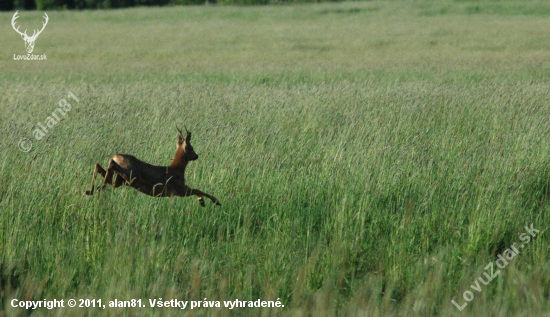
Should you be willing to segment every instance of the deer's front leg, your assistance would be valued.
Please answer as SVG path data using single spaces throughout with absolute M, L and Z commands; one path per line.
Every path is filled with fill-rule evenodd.
M 213 196 L 203 192 L 201 190 L 195 189 L 191 189 L 190 194 L 192 195 L 196 195 L 198 198 L 200 204 L 204 207 L 205 205 L 204 201 L 203 196 L 208 198 L 216 205 L 221 206 L 221 204 L 218 200 L 218 199 Z

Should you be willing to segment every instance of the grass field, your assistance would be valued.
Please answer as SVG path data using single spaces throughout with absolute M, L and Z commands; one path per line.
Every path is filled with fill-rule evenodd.
M 47 54 L 47 61 L 15 61 L 12 56 L 26 53 L 23 40 L 10 27 L 12 12 L 0 13 L 0 136 L 0 316 L 223 316 L 550 316 L 549 214 L 550 166 L 550 4 L 543 1 L 374 1 L 281 6 L 243 7 L 220 6 L 141 8 L 108 11 L 48 12 L 50 22 L 38 38 L 33 54 Z M 218 197 L 223 205 L 201 207 L 195 198 L 152 198 L 125 186 L 90 197 L 83 194 L 89 188 L 94 162 L 105 166 L 114 153 L 128 153 L 155 165 L 168 165 L 175 152 L 176 124 L 193 132 L 193 145 L 200 158 L 187 167 L 187 183 Z M 11 306 L 12 300 L 72 299 L 141 300 L 146 308 L 64 308 L 27 310 Z M 190 301 L 220 301 L 221 308 L 150 308 L 149 299 Z M 63 97 L 71 103 L 70 111 L 38 141 L 34 135 L 39 123 L 44 125 Z M 283 308 L 223 308 L 223 301 L 281 301 Z M 501 257 L 514 245 L 519 251 L 490 283 L 488 264 L 502 265 Z M 20 12 L 22 29 L 41 26 L 42 12 Z M 23 153 L 17 146 L 22 137 L 32 141 L 32 151 Z M 525 243 L 526 225 L 541 230 Z M 461 312 L 451 301 L 466 305 Z M 80 101 L 68 99 L 69 91 Z

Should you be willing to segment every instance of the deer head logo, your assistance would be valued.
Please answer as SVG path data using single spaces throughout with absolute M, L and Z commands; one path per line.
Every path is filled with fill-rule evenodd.
M 40 31 L 34 30 L 32 36 L 28 36 L 26 32 L 27 30 L 24 32 L 19 31 L 19 27 L 16 28 L 16 20 L 19 16 L 18 15 L 18 11 L 16 11 L 12 19 L 11 24 L 13 28 L 17 33 L 21 35 L 22 38 L 25 42 L 25 47 L 28 54 L 32 53 L 34 48 L 35 42 L 37 38 L 41 33 L 44 29 L 47 24 L 49 19 L 48 14 L 44 13 L 45 22 L 43 22 L 43 25 L 41 30 Z

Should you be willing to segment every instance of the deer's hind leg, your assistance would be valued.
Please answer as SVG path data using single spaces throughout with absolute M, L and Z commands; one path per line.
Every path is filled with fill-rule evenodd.
M 96 162 L 94 169 L 91 184 L 91 188 L 90 190 L 85 192 L 87 195 L 93 195 L 94 191 L 94 185 L 96 176 L 98 173 L 102 175 L 102 177 L 105 177 L 106 173 L 106 171 L 97 163 Z
M 91 190 L 84 192 L 88 195 L 93 195 L 94 191 L 96 174 L 100 174 L 104 180 L 102 185 L 97 187 L 97 190 L 103 190 L 107 183 L 111 185 L 116 188 L 124 184 L 125 180 L 121 175 L 117 173 L 109 172 L 112 165 L 110 161 L 109 167 L 107 171 L 103 168 L 97 163 L 95 165 L 91 185 Z M 112 181 L 114 176 L 114 182 Z
M 98 190 L 103 190 L 107 184 L 111 185 L 116 188 L 120 186 L 125 183 L 129 184 L 130 182 L 126 178 L 124 173 L 124 169 L 119 165 L 112 159 L 110 159 L 109 164 L 107 171 L 101 174 L 104 178 L 102 185 L 98 187 Z M 113 181 L 114 178 L 114 183 Z

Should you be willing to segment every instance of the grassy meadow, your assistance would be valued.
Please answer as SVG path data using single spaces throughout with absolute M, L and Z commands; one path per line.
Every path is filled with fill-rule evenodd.
M 550 316 L 549 206 L 550 176 L 550 4 L 543 1 L 376 1 L 248 7 L 215 6 L 140 8 L 106 11 L 50 11 L 48 25 L 38 38 L 33 54 L 47 54 L 47 61 L 15 61 L 13 56 L 26 54 L 23 40 L 10 27 L 13 12 L 0 12 L 0 292 L 0 316 L 334 316 Z M 187 166 L 187 184 L 218 197 L 221 208 L 208 201 L 203 209 L 195 198 L 151 198 L 129 187 L 109 188 L 99 195 L 87 196 L 94 162 L 104 166 L 114 153 L 131 154 L 154 165 L 169 165 L 175 154 L 176 124 L 193 132 L 192 144 L 200 158 Z M 27 310 L 10 306 L 12 300 L 99 299 L 103 301 L 142 299 L 143 308 L 64 308 Z M 514 242 L 521 250 L 487 285 L 475 282 Z M 222 308 L 149 308 L 149 299 L 200 301 L 220 301 Z M 71 110 L 38 141 L 33 134 L 39 123 L 44 125 L 63 97 L 71 103 Z M 223 301 L 232 300 L 280 300 L 284 308 L 223 308 Z M 21 29 L 40 28 L 42 12 L 19 11 Z M 520 237 L 530 225 L 541 231 L 526 244 Z M 30 152 L 22 152 L 17 145 L 23 137 L 33 142 Z M 461 312 L 451 301 L 466 305 Z M 80 100 L 67 99 L 69 91 Z

